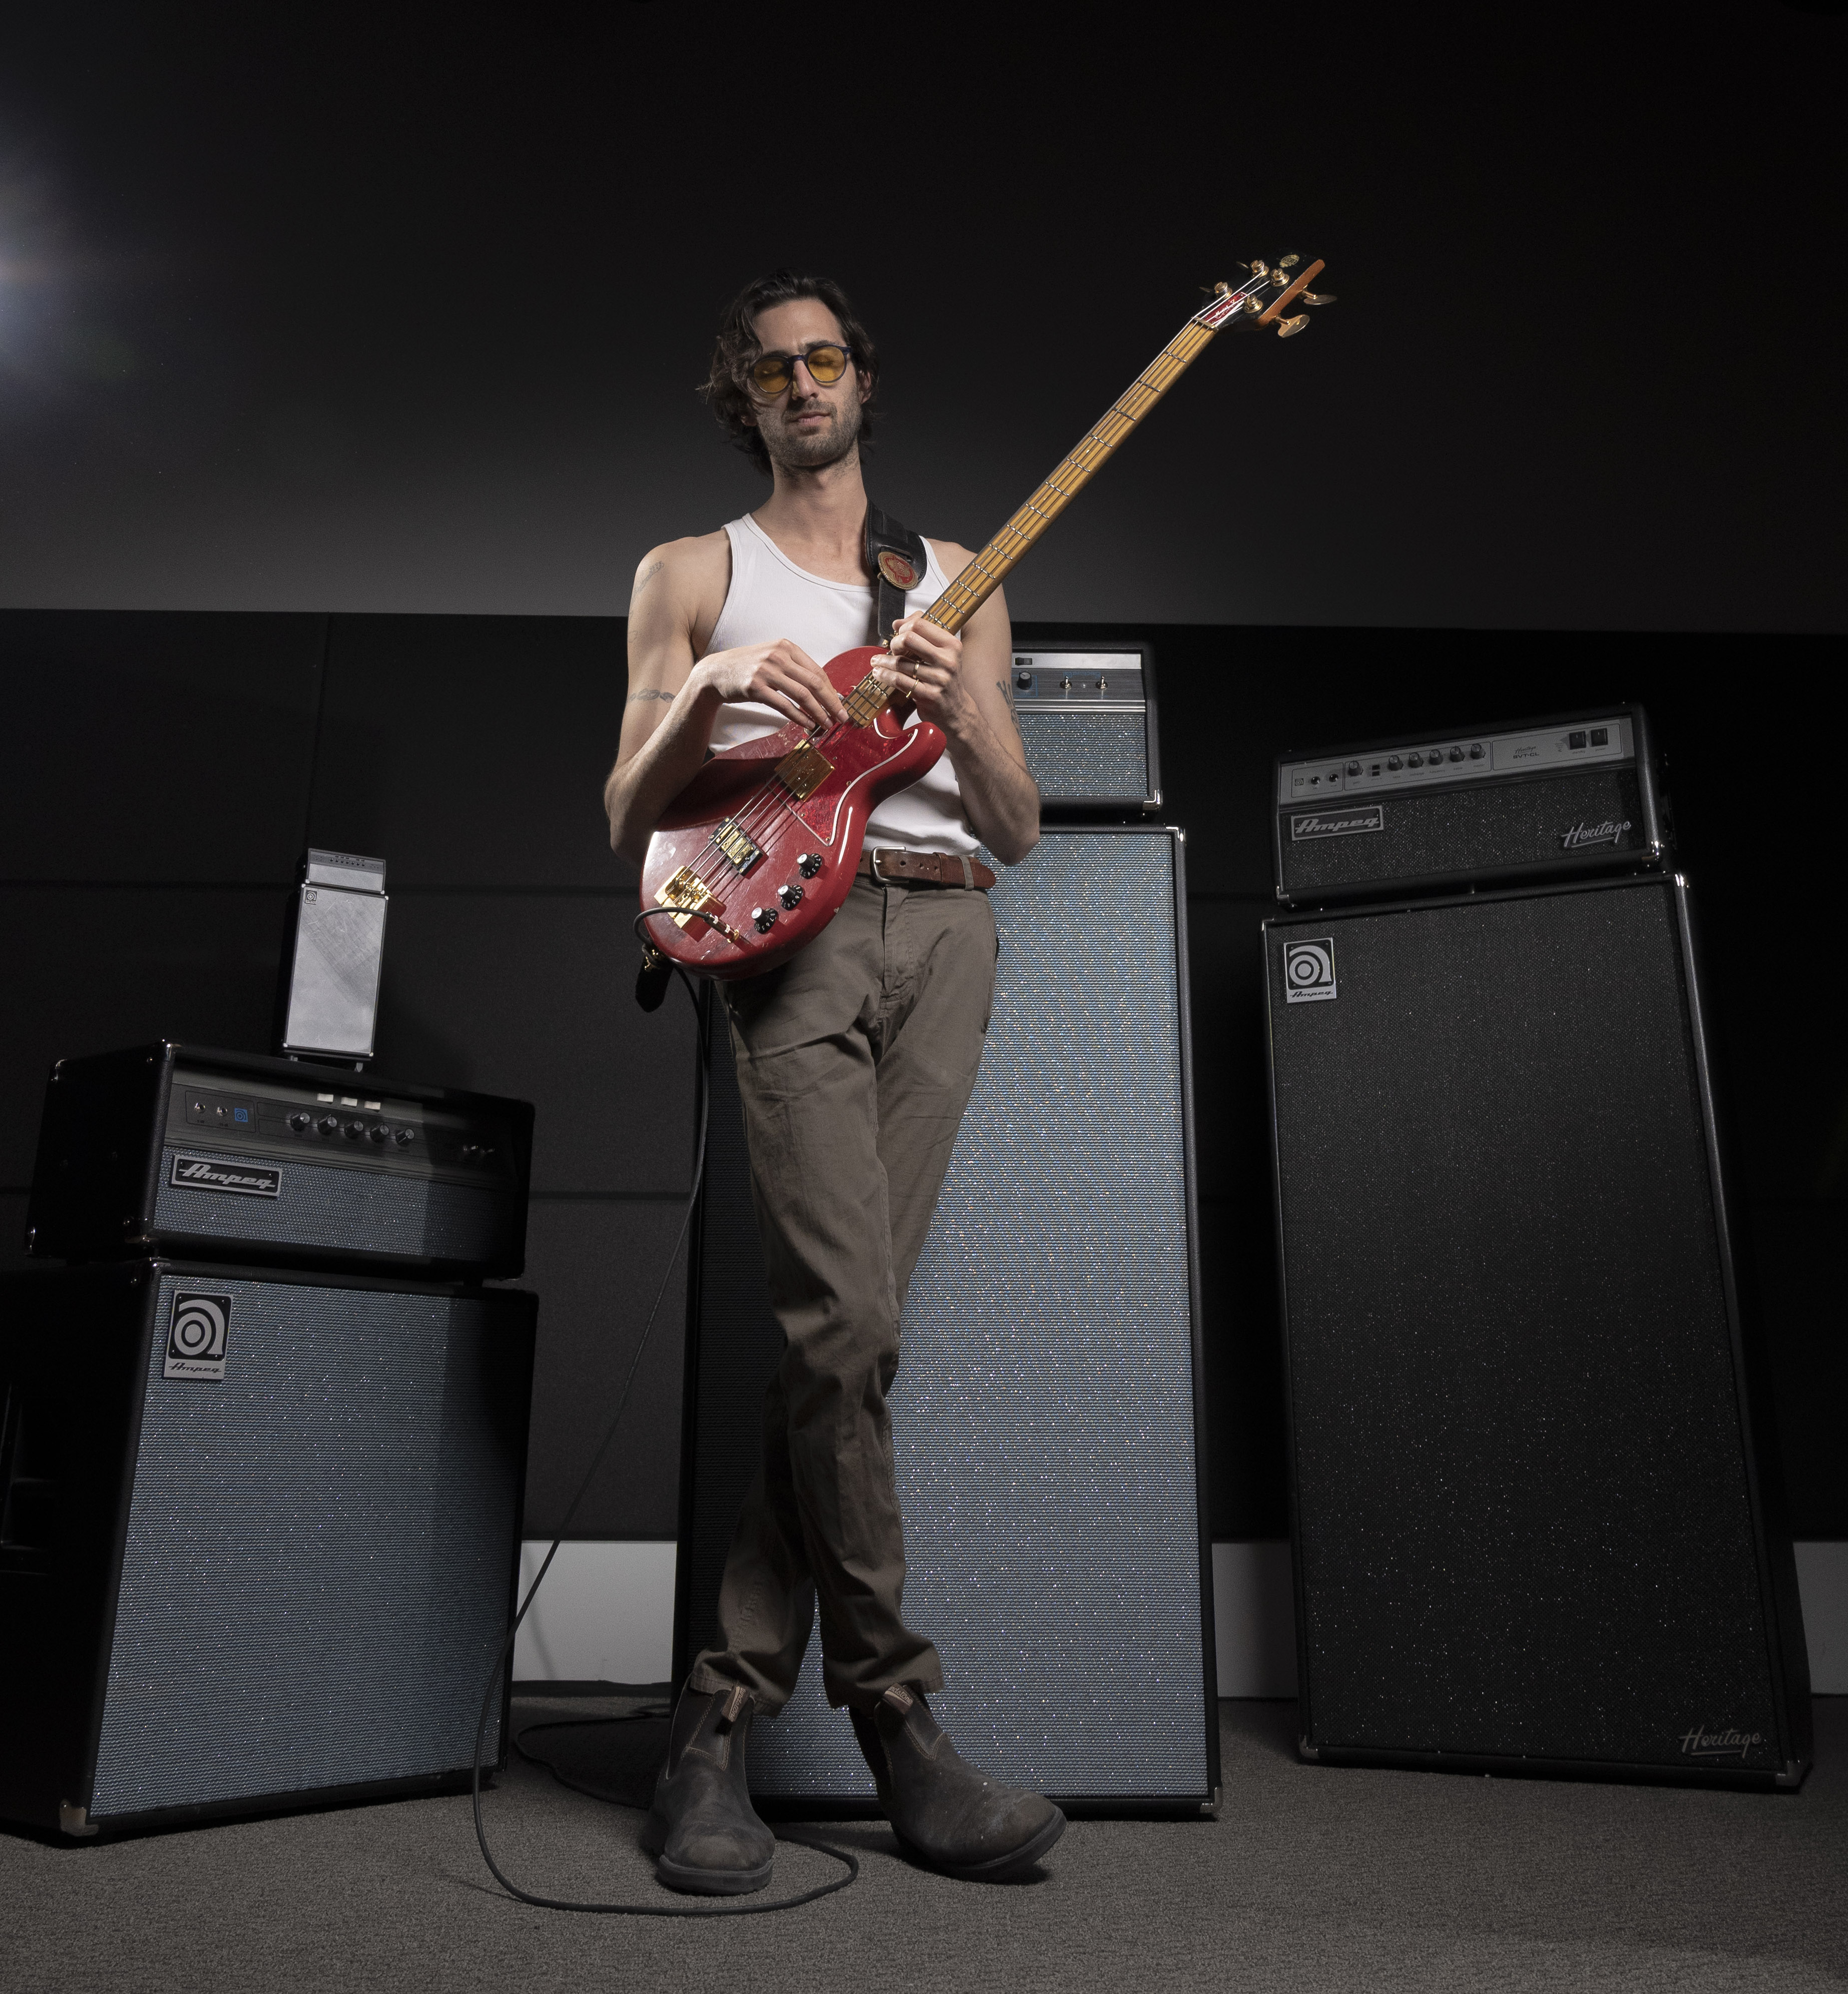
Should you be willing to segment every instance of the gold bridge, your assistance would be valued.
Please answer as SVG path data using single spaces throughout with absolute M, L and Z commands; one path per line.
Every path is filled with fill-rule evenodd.
M 722 906 L 704 882 L 689 868 L 683 867 L 667 880 L 657 892 L 657 902 L 660 906 L 691 910 L 696 911 L 722 911 Z M 674 924 L 684 930 L 691 916 L 685 912 L 674 916 Z

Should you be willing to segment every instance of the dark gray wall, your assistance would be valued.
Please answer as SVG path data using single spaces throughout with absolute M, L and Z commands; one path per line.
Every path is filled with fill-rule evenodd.
M 1848 131 L 1839 104 L 1848 22 L 1767 0 L 1560 5 L 1174 8 L 1143 14 L 974 5 L 773 20 L 756 4 L 269 8 L 70 0 L 0 12 L 0 603 L 25 606 L 621 614 L 643 550 L 742 512 L 763 489 L 695 400 L 719 306 L 749 277 L 781 262 L 838 273 L 882 342 L 886 365 L 873 488 L 921 529 L 980 544 L 1239 258 L 1322 255 L 1338 303 L 1291 344 L 1243 337 L 1213 348 L 1017 578 L 1017 614 L 1163 621 L 1555 628 L 1839 629 L 1847 613 L 1839 209 Z
M 554 1528 L 603 1427 L 670 1252 L 690 1169 L 693 1053 L 689 1012 L 677 991 L 652 1019 L 632 1004 L 633 874 L 608 855 L 598 797 L 619 726 L 623 627 L 611 619 L 0 614 L 0 916 L 9 959 L 0 1030 L 0 1242 L 17 1246 L 45 1071 L 53 1058 L 159 1036 L 265 1050 L 287 885 L 305 840 L 384 855 L 393 896 L 379 1047 L 383 1071 L 523 1095 L 538 1106 L 529 1280 L 543 1297 L 529 1527 Z M 1848 1201 L 1848 1034 L 1832 909 L 1831 790 L 1789 752 L 1814 728 L 1829 685 L 1820 639 L 1622 637 L 1021 625 L 1020 639 L 1135 634 L 1155 642 L 1170 814 L 1187 830 L 1214 1532 L 1221 1537 L 1277 1537 L 1285 1530 L 1257 925 L 1270 908 L 1267 762 L 1275 750 L 1397 729 L 1462 726 L 1623 697 L 1647 701 L 1668 749 L 1685 865 L 1700 899 L 1762 1283 L 1794 1519 L 1800 1535 L 1848 1537 L 1848 1468 L 1838 1438 L 1848 1358 L 1836 1263 Z M 574 1529 L 585 1537 L 674 1535 L 684 1280 L 675 1268 L 626 1428 Z

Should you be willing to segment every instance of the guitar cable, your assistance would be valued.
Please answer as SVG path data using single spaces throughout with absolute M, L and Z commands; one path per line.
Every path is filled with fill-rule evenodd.
M 857 1879 L 860 1867 L 854 1854 L 828 1844 L 779 1833 L 775 1838 L 830 1857 L 843 1866 L 845 1874 L 790 1897 L 764 1903 L 736 1900 L 702 1910 L 689 1906 L 595 1902 L 557 1899 L 526 1891 L 509 1879 L 491 1852 L 483 1818 L 482 1776 L 485 1743 L 496 1693 L 502 1686 L 518 1633 L 619 1427 L 674 1271 L 687 1237 L 704 1182 L 711 1103 L 708 1079 L 710 1041 L 709 1006 L 684 971 L 672 965 L 694 1006 L 698 1058 L 698 1106 L 696 1144 L 691 1184 L 678 1232 L 608 1426 L 533 1580 L 524 1595 L 490 1669 L 478 1721 L 471 1766 L 472 1817 L 478 1845 L 488 1869 L 504 1890 L 521 1903 L 557 1911 L 697 1919 L 766 1914 L 787 1910 L 845 1889 Z M 514 1750 L 528 1763 L 543 1766 L 561 1786 L 612 1805 L 632 1805 L 567 1776 L 550 1761 L 526 1750 L 523 1739 L 539 1731 L 608 1726 L 654 1717 L 658 1712 L 646 1708 L 616 1717 L 555 1720 L 528 1725 L 510 1738 Z M 633 924 L 640 934 L 643 915 Z

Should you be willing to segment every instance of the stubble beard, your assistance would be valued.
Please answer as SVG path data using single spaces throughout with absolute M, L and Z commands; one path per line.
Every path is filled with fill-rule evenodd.
M 775 432 L 760 423 L 760 433 L 772 461 L 790 470 L 806 471 L 826 468 L 846 460 L 855 453 L 862 425 L 862 405 L 856 396 L 840 403 L 824 406 L 834 418 L 826 427 L 806 433 L 791 434 L 780 426 Z

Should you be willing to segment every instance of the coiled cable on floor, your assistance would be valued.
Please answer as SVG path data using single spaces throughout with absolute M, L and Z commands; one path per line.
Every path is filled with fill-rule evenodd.
M 709 1014 L 708 1004 L 684 971 L 674 965 L 674 973 L 686 988 L 694 1008 L 698 1059 L 698 1130 L 691 1188 L 676 1240 L 622 1386 L 612 1418 L 541 1565 L 521 1602 L 495 1658 L 482 1701 L 471 1763 L 472 1818 L 482 1860 L 501 1887 L 523 1903 L 561 1911 L 695 1919 L 765 1914 L 789 1910 L 845 1888 L 857 1879 L 859 1863 L 851 1852 L 822 1843 L 779 1834 L 778 1841 L 827 1855 L 844 1866 L 845 1875 L 794 1896 L 766 1903 L 735 1901 L 708 1907 L 594 1902 L 556 1899 L 530 1892 L 514 1883 L 500 1868 L 490 1849 L 483 1819 L 482 1776 L 484 1747 L 496 1694 L 501 1687 L 516 1636 L 619 1429 L 674 1270 L 687 1238 L 704 1179 L 709 1120 Z M 524 1751 L 523 1737 L 536 1731 L 605 1725 L 633 1721 L 648 1713 L 635 1712 L 622 1717 L 559 1720 L 529 1726 L 510 1740 L 522 1757 L 546 1767 L 562 1785 L 612 1805 L 628 1804 L 569 1778 L 549 1761 Z

